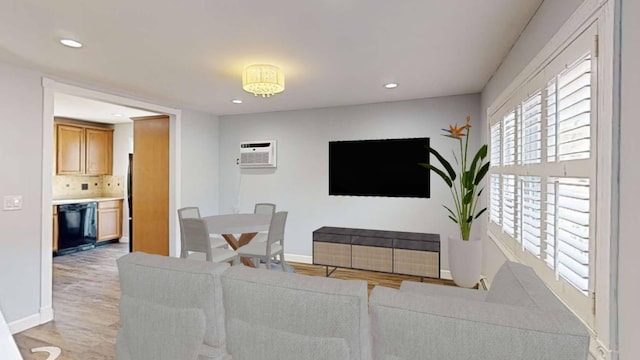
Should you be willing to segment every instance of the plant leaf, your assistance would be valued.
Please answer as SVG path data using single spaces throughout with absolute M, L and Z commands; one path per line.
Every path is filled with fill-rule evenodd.
M 452 150 L 452 153 L 454 158 L 457 165 L 459 164 L 459 162 L 455 153 L 456 152 Z
M 484 188 L 485 187 L 481 188 L 477 195 L 479 198 L 482 193 L 484 189 Z
M 456 216 L 455 214 L 451 209 L 444 205 L 442 205 L 443 207 L 449 211 L 451 215 L 455 217 Z
M 453 184 L 451 179 L 441 170 L 436 168 L 432 165 L 424 163 L 417 164 L 425 168 L 433 171 L 437 173 L 447 184 L 450 188 L 451 188 Z
M 480 182 L 484 177 L 488 171 L 489 170 L 490 162 L 487 162 L 481 167 L 477 174 L 475 178 L 474 184 L 477 185 L 480 183 Z
M 469 224 L 473 221 L 473 216 L 469 216 L 466 220 L 466 223 Z
M 470 168 L 469 171 L 473 174 L 475 174 L 478 163 L 480 161 L 486 157 L 487 153 L 487 146 L 485 143 L 478 151 L 475 155 Z
M 475 219 L 476 219 L 484 213 L 487 209 L 488 208 L 485 208 L 481 210 L 476 214 Z
M 429 152 L 433 154 L 437 159 L 444 167 L 448 173 L 449 175 L 449 179 L 454 182 L 456 178 L 456 174 L 449 162 L 440 155 L 438 151 L 432 148 L 429 148 Z
M 462 180 L 463 186 L 468 190 L 472 190 L 474 186 L 474 173 L 470 172 L 472 171 L 466 171 L 468 172 L 464 172 Z
M 457 224 L 458 222 L 454 217 L 450 216 L 448 217 Z
M 463 204 L 468 205 L 466 204 L 470 204 L 473 198 L 473 193 L 472 191 L 468 191 L 465 195 L 463 199 Z

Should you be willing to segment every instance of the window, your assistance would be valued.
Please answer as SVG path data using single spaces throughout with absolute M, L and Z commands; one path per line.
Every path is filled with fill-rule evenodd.
M 595 221 L 596 153 L 594 131 L 596 124 L 596 60 L 592 53 L 591 39 L 595 36 L 595 29 L 591 28 L 515 92 L 506 102 L 489 117 L 490 149 L 491 166 L 489 180 L 489 235 L 501 244 L 519 260 L 533 267 L 548 285 L 584 318 L 592 316 L 594 288 L 592 274 L 595 244 Z

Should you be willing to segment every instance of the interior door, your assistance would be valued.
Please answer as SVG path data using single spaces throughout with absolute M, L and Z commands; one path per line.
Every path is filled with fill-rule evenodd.
M 170 162 L 169 153 L 169 117 L 165 115 L 132 118 L 134 131 L 134 146 L 132 176 L 132 217 L 133 238 L 132 250 L 168 256 L 169 252 L 169 166 Z

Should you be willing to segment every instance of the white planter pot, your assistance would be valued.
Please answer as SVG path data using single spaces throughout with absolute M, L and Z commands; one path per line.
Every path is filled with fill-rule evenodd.
M 478 239 L 464 240 L 457 238 L 449 237 L 449 246 L 448 253 L 449 265 L 452 277 L 456 285 L 466 288 L 473 288 L 479 281 L 481 272 L 482 250 L 482 242 Z

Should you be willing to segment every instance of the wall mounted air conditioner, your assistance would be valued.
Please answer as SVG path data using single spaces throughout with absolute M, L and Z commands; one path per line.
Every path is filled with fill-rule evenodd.
M 264 140 L 262 141 L 248 141 L 240 143 L 240 155 L 239 164 L 241 168 L 276 168 L 276 140 Z

